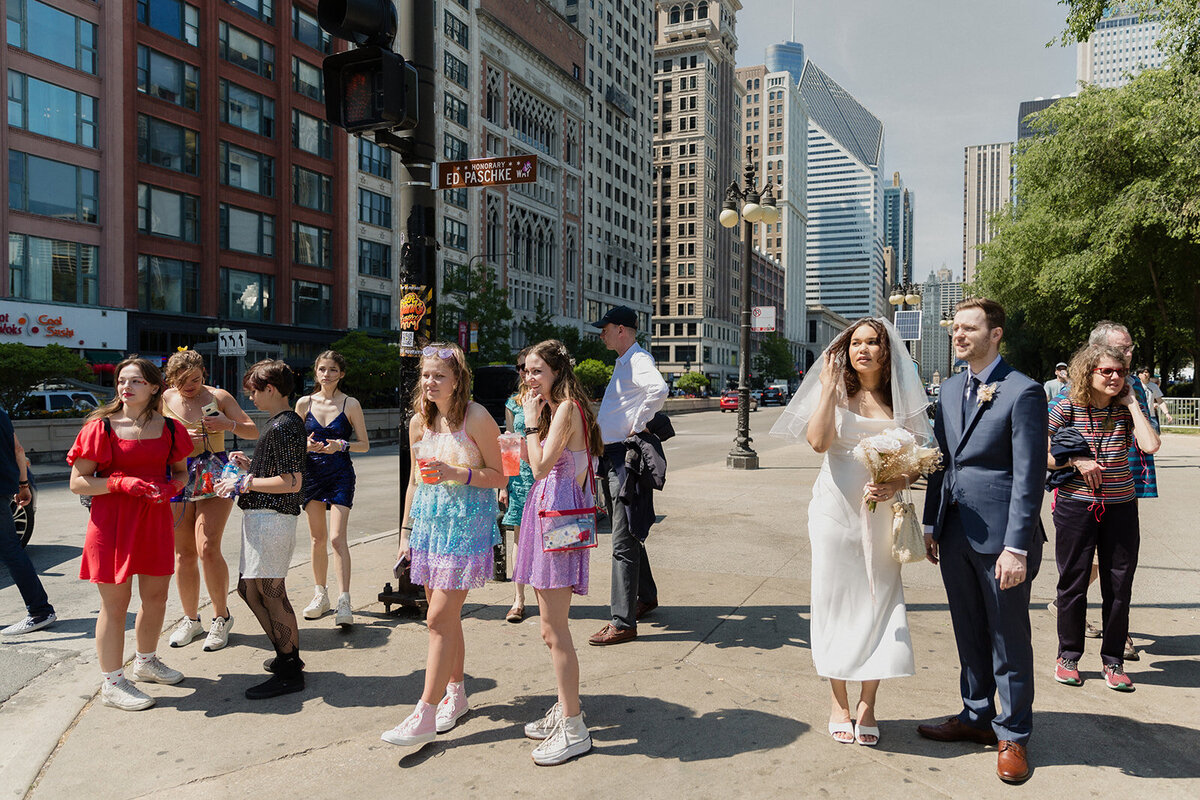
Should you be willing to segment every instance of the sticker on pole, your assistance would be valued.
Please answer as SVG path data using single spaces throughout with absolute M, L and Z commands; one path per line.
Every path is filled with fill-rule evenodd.
M 751 329 L 755 332 L 774 332 L 776 329 L 776 306 L 753 306 L 751 314 Z
M 400 352 L 402 356 L 419 357 L 422 349 L 417 345 L 422 339 L 428 341 L 431 335 L 431 327 L 432 315 L 428 313 L 432 295 L 430 288 L 420 285 L 402 285 L 400 289 Z

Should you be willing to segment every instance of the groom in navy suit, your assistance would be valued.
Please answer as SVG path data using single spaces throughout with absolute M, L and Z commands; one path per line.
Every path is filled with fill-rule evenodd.
M 1029 607 L 1030 585 L 1040 565 L 1044 535 L 1040 520 L 1047 455 L 1047 405 L 1041 385 L 1009 366 L 998 354 L 1006 315 L 998 302 L 974 297 L 956 306 L 952 342 L 956 357 L 967 362 L 969 369 L 942 383 L 933 427 L 946 467 L 930 477 L 924 510 L 927 556 L 934 565 L 940 563 L 960 660 L 961 712 L 938 725 L 919 725 L 918 732 L 929 739 L 999 745 L 997 776 L 1009 783 L 1021 782 L 1030 775 L 1025 750 L 1031 732 L 1034 683 Z

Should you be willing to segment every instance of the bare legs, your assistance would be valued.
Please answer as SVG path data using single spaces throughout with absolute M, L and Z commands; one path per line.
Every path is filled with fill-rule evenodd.
M 525 585 L 514 580 L 515 593 L 513 606 L 513 610 L 519 610 L 523 612 L 526 604 L 525 600 L 526 596 L 525 589 Z M 519 541 L 519 536 L 520 526 L 513 526 L 512 530 L 513 534 L 513 552 L 516 552 Z
M 464 681 L 465 645 L 461 621 L 461 611 L 467 595 L 467 590 L 426 589 L 428 604 L 426 620 L 430 638 L 429 642 L 424 687 L 421 700 L 431 705 L 437 705 L 444 695 L 447 683 Z
M 96 625 L 96 646 L 101 672 L 113 672 L 121 668 L 124 662 L 124 623 L 132 592 L 131 581 L 120 584 L 97 584 L 101 599 L 101 606 Z M 136 646 L 138 651 L 144 653 L 155 652 L 162 629 L 170 580 L 170 576 L 154 576 L 138 575 L 138 583 L 141 602 L 135 621 Z
M 542 637 L 550 651 L 555 673 L 559 699 L 564 717 L 577 717 L 580 713 L 579 682 L 579 667 L 576 653 L 568 626 L 569 611 L 573 593 L 571 587 L 545 590 L 535 590 L 539 608 L 539 617 Z
M 309 502 L 305 507 L 309 524 L 311 543 L 311 558 L 314 581 L 317 586 L 327 586 L 329 556 L 326 542 L 332 545 L 335 568 L 338 576 L 340 592 L 349 592 L 351 568 L 350 554 L 347 538 L 348 520 L 350 509 L 344 506 L 334 504 L 330 506 L 328 525 L 326 519 L 324 502 L 314 500 Z
M 877 727 L 877 722 L 874 711 L 880 680 L 862 681 L 859 701 L 856 708 L 857 721 L 860 726 Z M 830 723 L 843 723 L 851 721 L 847 688 L 847 681 L 830 679 L 832 697 Z M 853 734 L 840 732 L 832 735 L 838 740 L 848 742 L 853 740 Z M 861 736 L 865 742 L 875 742 L 875 736 L 865 735 Z
M 229 570 L 220 548 L 224 530 L 233 506 L 232 501 L 222 498 L 209 498 L 200 501 L 171 505 L 175 517 L 176 581 L 185 615 L 193 619 L 198 618 L 201 566 L 203 570 L 204 583 L 213 607 L 214 616 L 228 617 Z

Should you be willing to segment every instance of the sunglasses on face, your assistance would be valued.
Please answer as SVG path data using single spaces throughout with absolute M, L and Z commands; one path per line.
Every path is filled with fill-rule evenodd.
M 422 355 L 425 357 L 431 357 L 435 355 L 444 360 L 448 360 L 454 358 L 454 350 L 450 348 L 436 348 L 432 346 L 425 346 L 422 351 Z
M 523 372 L 527 370 L 524 364 L 518 364 L 516 368 L 519 372 Z
M 1109 378 L 1114 376 L 1123 378 L 1130 372 L 1126 369 L 1120 368 L 1096 368 L 1091 371 L 1094 373 L 1100 374 L 1106 378 Z

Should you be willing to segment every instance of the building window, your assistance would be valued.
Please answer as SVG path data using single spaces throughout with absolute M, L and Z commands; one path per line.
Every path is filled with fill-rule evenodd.
M 312 65 L 294 56 L 292 60 L 293 86 L 295 91 L 319 102 L 324 102 L 323 83 L 323 74 L 321 68 Z
M 9 262 L 11 296 L 29 300 L 94 305 L 98 303 L 97 275 L 98 269 L 98 250 L 97 246 L 9 233 Z
M 358 270 L 359 274 L 388 279 L 391 279 L 391 246 L 381 242 L 359 239 Z
M 275 108 L 274 101 L 260 94 L 223 79 L 219 83 L 221 121 L 267 137 L 273 137 Z
M 466 188 L 448 189 L 441 192 L 446 203 L 465 210 L 468 208 L 468 194 Z
M 8 76 L 8 124 L 33 133 L 84 146 L 95 148 L 97 144 L 96 99 L 9 69 Z
M 97 222 L 97 209 L 98 173 L 94 170 L 9 150 L 9 208 L 68 221 L 91 223 Z
M 292 114 L 292 145 L 300 150 L 325 158 L 331 158 L 331 129 L 328 122 L 293 109 Z
M 296 325 L 319 327 L 327 329 L 332 328 L 332 291 L 330 285 L 300 280 L 292 280 L 292 298 L 293 302 L 292 323 Z
M 303 207 L 330 213 L 332 204 L 332 181 L 329 176 L 297 166 L 293 166 L 293 202 Z
M 359 211 L 358 220 L 362 222 L 386 228 L 391 228 L 391 207 L 392 201 L 390 197 L 361 188 L 359 188 Z
M 188 242 L 198 242 L 199 197 L 171 191 L 164 188 L 145 184 L 138 184 L 138 230 L 145 234 L 170 238 Z
M 294 5 L 292 11 L 293 36 L 297 41 L 323 53 L 329 54 L 332 50 L 332 36 L 320 28 L 317 19 L 299 7 Z
M 448 92 L 444 92 L 444 112 L 447 119 L 463 127 L 468 127 L 468 105 L 458 98 Z
M 273 46 L 221 20 L 219 24 L 219 54 L 221 58 L 253 73 L 269 79 L 274 79 L 275 61 L 275 50 Z
M 360 170 L 377 176 L 386 180 L 391 180 L 392 162 L 392 152 L 378 145 L 364 137 L 358 137 L 358 153 Z
M 198 135 L 195 131 L 152 117 L 139 114 L 137 122 L 138 140 L 138 158 L 140 162 L 191 175 L 198 175 Z
M 444 159 L 448 161 L 458 161 L 467 159 L 467 143 L 449 133 L 444 133 Z
M 199 313 L 198 290 L 199 265 L 193 262 L 145 255 L 138 255 L 138 306 L 140 310 L 170 313 Z
M 464 88 L 469 88 L 469 73 L 467 64 L 457 58 L 449 52 L 444 52 L 444 69 L 446 77 L 453 81 Z
M 391 330 L 391 301 L 389 296 L 360 291 L 358 295 L 358 328 L 385 330 Z
M 274 159 L 264 154 L 244 149 L 223 141 L 219 144 L 220 170 L 220 180 L 222 184 L 270 197 L 274 197 Z
M 230 5 L 269 24 L 273 24 L 274 20 L 273 10 L 274 0 L 224 0 Z
M 445 12 L 444 27 L 445 35 L 465 49 L 469 49 L 469 29 L 467 25 L 447 10 Z
M 443 217 L 443 245 L 452 248 L 462 251 L 466 251 L 468 247 L 468 226 L 464 223 L 448 217 Z
M 297 222 L 293 222 L 293 259 L 296 263 L 314 267 L 327 268 L 332 268 L 332 231 L 315 226 Z
M 222 249 L 267 256 L 274 255 L 274 216 L 239 208 L 222 203 L 219 207 L 220 218 L 219 233 L 219 244 Z
M 9 0 L 7 7 L 7 43 L 32 54 L 89 74 L 96 74 L 97 25 L 35 0 Z
M 198 7 L 175 0 L 137 0 L 137 18 L 139 22 L 146 24 L 154 29 L 179 39 L 193 46 L 198 46 L 199 39 Z
M 192 110 L 199 110 L 198 90 L 198 78 L 199 70 L 194 66 L 139 44 L 137 54 L 137 84 L 138 90 L 151 96 Z
M 223 317 L 234 320 L 263 321 L 273 321 L 273 300 L 274 278 L 271 276 L 225 268 L 220 269 L 221 293 L 219 314 Z

